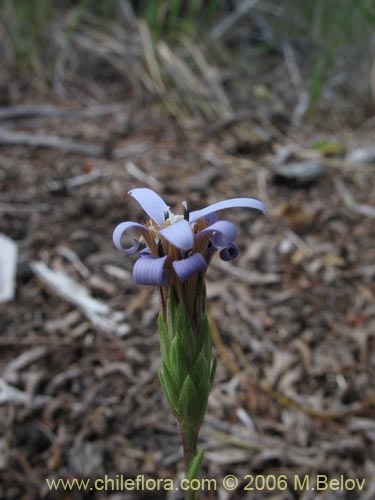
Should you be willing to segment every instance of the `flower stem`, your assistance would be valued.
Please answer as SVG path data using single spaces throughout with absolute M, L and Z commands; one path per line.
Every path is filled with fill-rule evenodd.
M 181 432 L 185 465 L 185 476 L 188 476 L 193 461 L 197 454 L 197 448 L 198 434 L 199 430 L 185 425 L 180 426 Z M 198 497 L 198 492 L 191 490 L 187 490 L 185 496 L 185 500 L 196 500 Z M 188 478 L 191 480 L 192 478 Z
M 198 431 L 188 426 L 182 426 L 181 429 L 182 438 L 184 455 L 186 473 L 188 473 L 193 460 L 197 453 L 197 447 Z

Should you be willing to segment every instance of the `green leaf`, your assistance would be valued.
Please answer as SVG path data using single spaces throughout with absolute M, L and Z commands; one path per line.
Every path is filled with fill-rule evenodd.
M 178 348 L 183 352 L 187 364 L 190 368 L 193 365 L 196 354 L 196 345 L 195 337 L 190 316 L 188 314 L 185 305 L 181 303 L 177 309 L 176 326 L 175 324 L 176 331 L 176 335 L 178 339 L 179 344 Z
M 187 374 L 188 374 L 188 370 L 184 351 L 181 347 L 181 343 L 176 335 L 172 340 L 170 347 L 169 358 L 169 366 L 170 372 L 174 379 L 178 388 L 181 388 Z
M 173 338 L 175 334 L 175 325 L 176 311 L 177 307 L 175 293 L 172 287 L 170 289 L 167 300 L 167 328 L 169 339 Z
M 193 479 L 198 479 L 204 455 L 204 450 L 200 450 L 194 458 L 188 471 L 186 478 L 190 481 Z
M 212 341 L 211 330 L 207 314 L 203 314 L 199 327 L 199 332 L 202 344 L 202 350 L 205 356 L 206 360 L 210 363 L 212 350 Z
M 178 389 L 166 363 L 164 361 L 163 363 L 163 370 L 162 374 L 163 376 L 164 382 L 167 388 L 174 406 L 177 407 L 178 397 L 179 399 L 179 394 Z
M 204 352 L 201 352 L 195 362 L 191 373 L 193 379 L 196 385 L 198 385 L 198 384 L 201 379 L 205 379 L 208 380 L 209 378 L 210 372 L 209 368 L 210 364 L 206 359 L 203 353 Z
M 201 352 L 196 361 L 194 365 L 193 369 L 191 373 L 192 378 L 198 393 L 199 399 L 202 407 L 206 407 L 209 394 L 210 390 L 210 366 L 202 352 Z
M 161 357 L 162 361 L 168 362 L 169 343 L 168 334 L 165 322 L 162 313 L 160 313 L 158 317 L 158 325 L 160 340 L 160 345 Z
M 176 417 L 178 417 L 178 411 L 172 399 L 170 394 L 169 389 L 166 384 L 162 373 L 158 371 L 159 380 L 163 390 L 166 399 L 171 410 Z
M 202 416 L 202 406 L 199 401 L 198 394 L 193 381 L 190 375 L 188 374 L 185 379 L 182 388 L 178 403 L 178 409 L 181 420 L 184 425 L 189 425 L 193 427 L 197 425 L 201 422 Z
M 212 388 L 214 381 L 214 379 L 216 374 L 217 362 L 217 358 L 214 358 L 212 362 L 210 378 L 210 382 L 211 388 Z
M 346 153 L 346 146 L 343 144 L 337 142 L 326 140 L 322 140 L 314 142 L 313 147 L 315 149 L 316 149 L 326 155 L 331 156 L 342 154 Z

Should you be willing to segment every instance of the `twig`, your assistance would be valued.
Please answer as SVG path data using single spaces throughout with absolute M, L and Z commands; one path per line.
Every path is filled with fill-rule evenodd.
M 307 110 L 310 102 L 310 96 L 308 92 L 303 88 L 303 80 L 299 69 L 296 60 L 295 53 L 291 44 L 289 40 L 287 40 L 282 43 L 282 48 L 284 55 L 286 66 L 288 71 L 290 75 L 291 81 L 294 86 L 298 92 L 298 101 L 296 106 L 292 114 L 292 121 L 294 125 L 299 125 Z
M 233 359 L 229 352 L 222 341 L 221 336 L 214 320 L 210 314 L 208 316 L 213 340 L 216 348 L 218 352 L 224 363 L 233 375 L 237 375 L 241 373 L 241 371 L 237 364 Z
M 144 51 L 145 59 L 156 90 L 159 94 L 164 94 L 166 90 L 155 54 L 154 48 L 154 44 L 152 42 L 150 33 L 149 29 L 147 25 L 144 21 L 139 21 L 139 30 Z
M 237 437 L 231 435 L 224 432 L 218 431 L 207 427 L 205 429 L 207 436 L 212 438 L 219 442 L 232 445 L 236 447 L 248 450 L 255 451 L 259 452 L 264 450 L 263 446 L 257 443 Z
M 297 65 L 294 51 L 291 44 L 289 40 L 285 40 L 282 44 L 282 49 L 287 69 L 290 75 L 291 81 L 296 88 L 300 88 L 302 84 L 302 79 L 301 74 Z
M 119 6 L 121 15 L 130 27 L 134 28 L 132 29 L 137 29 L 137 18 L 135 14 L 134 10 L 129 0 L 120 0 Z
M 8 302 L 14 298 L 16 283 L 16 273 L 18 250 L 17 244 L 10 238 L 0 233 L 0 303 Z
M 281 405 L 294 410 L 303 412 L 309 416 L 325 420 L 330 419 L 342 419 L 352 415 L 357 414 L 369 408 L 375 404 L 375 394 L 362 401 L 351 404 L 348 408 L 337 410 L 316 410 L 316 409 L 304 406 L 279 392 L 274 389 L 273 388 L 258 381 L 254 375 L 250 365 L 239 344 L 233 342 L 232 347 L 245 370 L 247 376 L 258 389 Z
M 45 403 L 50 400 L 50 396 L 43 396 L 39 395 L 34 397 L 8 384 L 4 379 L 0 378 L 0 405 L 10 402 L 19 403 L 23 403 L 31 406 L 36 408 L 41 407 Z
M 184 37 L 184 45 L 192 56 L 200 71 L 201 71 L 202 77 L 206 82 L 211 92 L 216 98 L 221 107 L 221 112 L 224 118 L 233 114 L 232 107 L 223 87 L 220 82 L 220 76 L 217 69 L 209 64 L 203 53 L 196 44 L 192 43 L 190 38 Z
M 52 181 L 49 185 L 50 191 L 58 191 L 62 189 L 71 189 L 79 187 L 95 181 L 99 179 L 103 176 L 101 169 L 96 169 L 84 174 L 74 176 L 62 181 Z
M 136 179 L 151 186 L 152 187 L 160 190 L 162 187 L 162 185 L 157 179 L 150 175 L 144 172 L 139 168 L 133 163 L 133 162 L 129 161 L 126 164 L 126 169 L 130 175 L 131 175 Z
M 283 231 L 287 239 L 291 242 L 305 254 L 310 257 L 314 255 L 314 252 L 302 238 L 296 233 L 284 222 L 282 223 L 283 229 Z
M 207 92 L 207 86 L 193 71 L 191 67 L 183 60 L 164 42 L 159 42 L 157 48 L 160 55 L 167 65 L 166 68 L 178 86 L 179 90 L 190 91 L 191 94 L 206 96 Z
M 247 271 L 238 267 L 231 265 L 227 265 L 218 260 L 213 262 L 213 266 L 221 270 L 225 269 L 226 272 L 229 273 L 238 279 L 249 284 L 251 286 L 261 285 L 265 285 L 277 283 L 281 281 L 281 276 L 275 273 L 264 274 L 260 273 Z
M 0 145 L 20 145 L 32 147 L 59 148 L 66 151 L 85 154 L 90 156 L 99 157 L 105 156 L 105 148 L 93 144 L 80 142 L 67 138 L 63 138 L 58 136 L 46 134 L 34 134 L 23 132 L 15 132 L 0 128 Z
M 217 40 L 223 36 L 232 26 L 252 8 L 253 8 L 259 0 L 247 0 L 240 2 L 234 12 L 229 15 L 222 20 L 211 32 L 209 37 L 213 40 Z
M 90 276 L 90 272 L 89 270 L 74 251 L 71 249 L 62 245 L 61 245 L 57 247 L 57 253 L 69 261 L 82 277 L 86 279 Z
M 112 310 L 109 305 L 92 297 L 87 289 L 79 283 L 75 281 L 65 273 L 54 271 L 41 262 L 32 261 L 30 265 L 31 269 L 42 283 L 50 290 L 64 300 L 69 302 L 82 311 L 85 315 L 93 324 L 106 331 L 116 333 L 121 336 L 128 334 L 130 330 L 129 325 L 123 322 L 124 316 L 121 312 Z
M 330 419 L 342 419 L 352 415 L 360 413 L 365 410 L 372 407 L 375 403 L 375 394 L 362 401 L 355 403 L 344 409 L 336 410 L 316 410 L 302 405 L 284 395 L 270 387 L 258 381 L 250 365 L 239 344 L 233 343 L 231 347 L 240 361 L 244 371 L 236 363 L 223 343 L 221 339 L 220 333 L 213 319 L 210 317 L 210 323 L 213 339 L 216 347 L 224 363 L 233 375 L 240 375 L 245 372 L 246 374 L 246 379 L 250 381 L 258 389 L 281 405 L 294 410 L 303 412 L 309 416 L 325 420 Z
M 127 109 L 129 106 L 123 103 L 112 104 L 100 106 L 95 106 L 90 108 L 78 109 L 68 109 L 50 105 L 49 104 L 31 105 L 33 106 L 25 105 L 21 105 L 1 107 L 0 110 L 0 120 L 12 120 L 37 117 L 38 116 L 70 118 L 83 117 L 88 117 L 92 118 L 112 114 L 120 110 Z
M 5 367 L 4 374 L 4 378 L 9 382 L 13 382 L 11 379 L 15 372 L 19 371 L 45 356 L 48 352 L 48 347 L 44 345 L 35 347 L 21 354 L 15 358 Z
M 363 171 L 368 171 L 368 164 L 362 163 L 341 158 L 334 158 L 323 156 L 319 151 L 310 149 L 293 147 L 292 153 L 296 155 L 301 159 L 318 161 L 322 166 L 343 172 L 350 175 L 356 173 L 359 169 Z
M 149 150 L 149 146 L 147 144 L 141 143 L 139 144 L 134 144 L 123 147 L 118 148 L 113 151 L 112 156 L 113 159 L 121 159 L 125 158 L 142 154 Z
M 50 208 L 48 204 L 19 203 L 15 204 L 0 203 L 0 212 L 7 213 L 29 213 L 37 211 L 43 212 L 44 211 L 48 211 Z
M 204 135 L 205 140 L 210 136 L 216 135 L 222 131 L 227 130 L 240 123 L 254 118 L 254 111 L 241 111 L 233 114 L 233 115 L 218 121 L 216 124 L 208 128 Z
M 341 179 L 335 178 L 334 180 L 336 188 L 340 196 L 346 207 L 353 211 L 355 213 L 366 216 L 371 218 L 375 218 L 375 208 L 371 206 L 367 205 L 358 204 L 352 197 L 352 196 Z

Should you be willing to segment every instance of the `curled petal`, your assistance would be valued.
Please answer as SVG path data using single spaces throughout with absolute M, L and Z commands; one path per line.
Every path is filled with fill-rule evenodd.
M 156 258 L 148 256 L 143 256 L 138 259 L 135 263 L 133 269 L 133 279 L 136 284 L 142 285 L 165 286 L 167 283 L 167 272 L 165 268 L 164 270 L 165 263 L 168 257 L 166 256 L 160 258 Z
M 121 244 L 121 237 L 128 229 L 132 228 L 136 228 L 142 232 L 146 232 L 149 230 L 144 225 L 137 223 L 128 221 L 121 223 L 117 226 L 113 232 L 113 241 L 115 246 L 120 250 L 128 254 L 132 254 L 132 253 L 136 252 L 139 246 L 139 241 L 136 239 L 134 239 L 134 245 L 129 248 L 124 248 Z
M 147 214 L 158 226 L 162 226 L 165 221 L 165 213 L 169 211 L 169 206 L 167 206 L 161 197 L 156 193 L 150 189 L 146 188 L 137 188 L 128 192 L 140 205 Z
M 186 251 L 192 248 L 194 240 L 193 232 L 189 223 L 185 220 L 181 220 L 181 221 L 174 223 L 159 231 L 160 234 L 173 245 L 178 248 Z
M 150 248 L 143 248 L 138 254 L 138 258 L 145 257 L 152 258 L 153 256 L 149 249 Z
M 191 212 L 190 211 L 189 218 L 189 222 L 193 222 L 200 218 L 204 217 L 210 214 L 223 209 L 239 207 L 250 208 L 258 210 L 264 213 L 266 212 L 265 205 L 260 201 L 255 199 L 249 198 L 235 198 L 221 201 L 213 204 L 203 209 Z
M 187 258 L 182 260 L 174 261 L 172 265 L 177 275 L 182 282 L 192 275 L 197 273 L 206 269 L 207 264 L 204 258 L 201 253 L 197 253 Z
M 216 213 L 211 213 L 204 217 L 207 225 L 211 225 L 218 220 Z
M 233 243 L 228 247 L 223 249 L 222 249 L 219 254 L 221 259 L 225 261 L 229 261 L 237 257 L 239 253 L 239 249 L 237 245 Z
M 211 239 L 212 244 L 215 248 L 219 249 L 223 249 L 229 247 L 237 236 L 237 229 L 235 225 L 231 222 L 223 220 L 220 220 L 209 226 L 198 233 L 196 237 L 199 237 L 210 232 L 214 233 Z

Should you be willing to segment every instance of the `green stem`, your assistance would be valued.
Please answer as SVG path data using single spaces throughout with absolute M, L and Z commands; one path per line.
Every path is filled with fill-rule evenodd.
M 181 431 L 183 446 L 185 465 L 186 475 L 189 470 L 193 460 L 197 453 L 197 447 L 198 431 L 189 426 L 182 426 Z
M 197 454 L 197 447 L 198 435 L 199 429 L 195 429 L 189 426 L 180 426 L 181 432 L 183 447 L 185 466 L 185 475 L 188 476 L 190 468 L 194 459 Z M 185 496 L 185 500 L 196 500 L 198 497 L 198 492 L 191 490 L 187 490 Z

